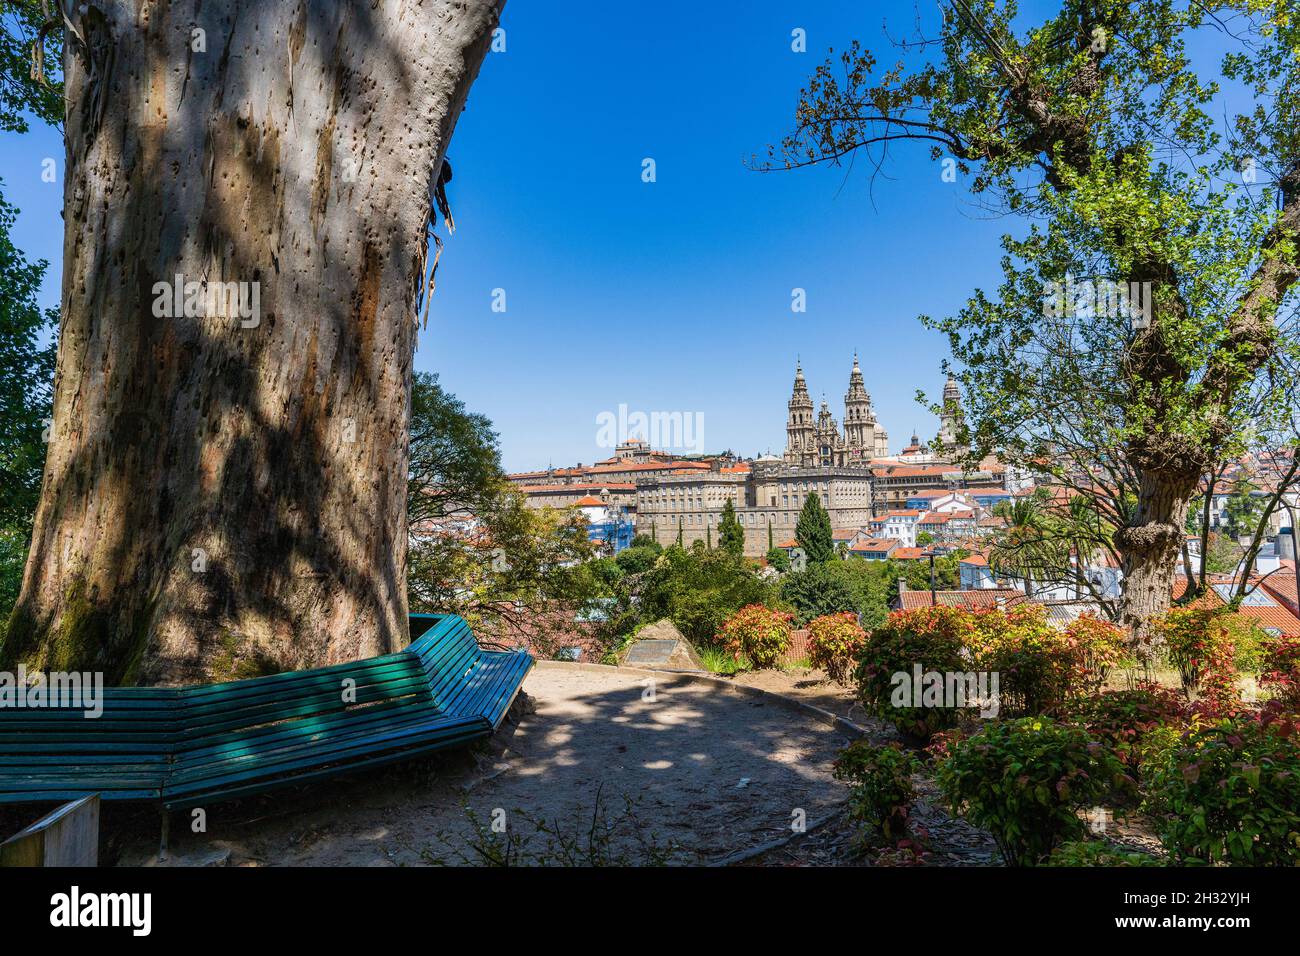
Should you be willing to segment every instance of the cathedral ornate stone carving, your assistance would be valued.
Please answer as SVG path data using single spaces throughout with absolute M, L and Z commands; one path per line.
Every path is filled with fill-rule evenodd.
M 787 445 L 783 459 L 786 463 L 806 467 L 838 467 L 867 464 L 871 458 L 888 456 L 888 435 L 876 419 L 855 353 L 845 405 L 844 427 L 842 432 L 825 401 L 814 419 L 813 405 L 801 367 L 797 362 L 793 393 L 788 404 Z

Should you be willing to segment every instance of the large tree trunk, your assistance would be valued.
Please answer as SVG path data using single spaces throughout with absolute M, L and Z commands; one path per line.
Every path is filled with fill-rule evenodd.
M 393 650 L 406 644 L 406 440 L 415 322 L 433 188 L 450 135 L 497 22 L 499 3 L 488 0 L 230 0 L 217 4 L 194 0 L 96 0 L 73 9 L 65 62 L 68 96 L 62 317 L 53 429 L 31 554 L 0 659 L 50 668 L 103 670 L 108 681 L 168 682 L 331 663 Z M 177 275 L 185 282 L 240 282 L 261 307 L 249 317 L 166 315 Z
M 1170 607 L 1178 559 L 1185 537 L 1185 525 L 1189 503 L 1195 490 L 1197 479 L 1185 475 L 1147 471 L 1142 474 L 1136 507 L 1130 525 L 1116 531 L 1115 542 L 1123 560 L 1123 592 L 1119 607 L 1120 624 L 1131 629 L 1134 649 L 1145 658 L 1157 651 L 1158 642 L 1154 626 L 1155 620 Z

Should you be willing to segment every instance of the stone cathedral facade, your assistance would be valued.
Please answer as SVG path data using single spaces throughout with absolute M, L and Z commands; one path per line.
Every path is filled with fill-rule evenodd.
M 824 399 L 816 416 L 801 366 L 797 362 L 793 393 L 788 403 L 787 444 L 783 459 L 788 464 L 803 467 L 841 467 L 866 464 L 873 458 L 888 456 L 888 434 L 876 419 L 869 394 L 865 388 L 861 370 L 855 353 L 845 405 L 844 423 L 842 431 Z

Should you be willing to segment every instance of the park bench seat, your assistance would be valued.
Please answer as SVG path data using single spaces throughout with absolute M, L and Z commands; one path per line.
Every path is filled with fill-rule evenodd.
M 0 710 L 0 802 L 68 800 L 93 792 L 108 800 L 157 800 L 170 809 L 230 799 L 400 761 L 486 738 L 499 727 L 533 662 L 524 651 L 492 651 L 481 648 L 464 620 L 455 616 L 411 615 L 412 642 L 404 651 L 368 660 L 220 684 L 175 688 L 106 688 L 103 715 L 90 720 L 79 710 L 42 709 Z

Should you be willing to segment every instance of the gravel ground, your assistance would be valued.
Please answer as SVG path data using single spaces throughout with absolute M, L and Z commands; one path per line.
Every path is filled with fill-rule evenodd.
M 206 834 L 192 835 L 180 813 L 173 823 L 173 863 L 240 865 L 410 865 L 480 861 L 485 853 L 518 862 L 695 863 L 715 860 L 788 834 L 796 811 L 815 821 L 844 799 L 846 788 L 831 777 L 831 762 L 848 741 L 844 735 L 791 708 L 742 696 L 667 673 L 656 680 L 652 700 L 642 676 L 613 669 L 537 669 L 524 682 L 534 710 L 504 727 L 483 750 L 346 780 L 335 781 L 209 809 Z M 156 833 L 146 815 L 120 848 L 119 863 L 144 865 L 156 852 Z M 505 821 L 504 834 L 491 833 L 492 821 Z

